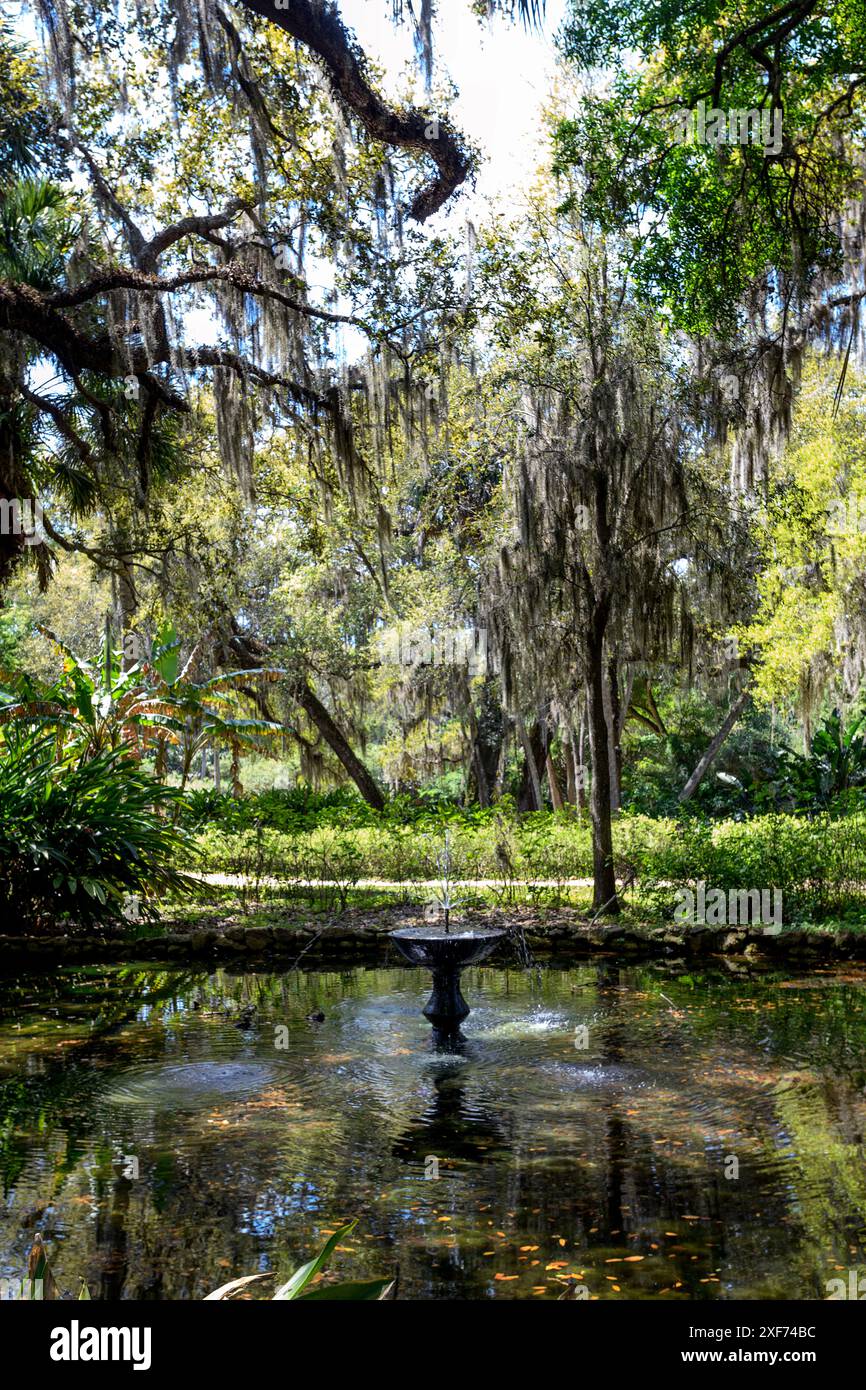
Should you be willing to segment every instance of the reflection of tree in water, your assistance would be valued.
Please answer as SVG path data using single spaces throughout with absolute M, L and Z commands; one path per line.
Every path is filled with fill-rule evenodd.
M 27 1134 L 34 1116 L 40 1116 L 43 1130 L 62 1124 L 66 1138 L 66 1155 L 55 1159 L 52 1188 L 43 1195 L 49 1201 L 79 1160 L 85 1139 L 92 1129 L 92 1115 L 81 1103 L 82 1090 L 92 1090 L 95 1072 L 105 1077 L 129 1063 L 128 1044 L 116 1036 L 135 1019 L 145 997 L 149 1008 L 162 1005 L 177 1009 L 197 978 L 196 972 L 133 971 L 109 968 L 103 971 L 67 971 L 33 981 L 26 977 L 0 985 L 0 1021 L 26 1022 L 30 1036 L 25 1073 L 6 1076 L 0 1083 L 0 1171 L 4 1196 L 15 1186 L 27 1158 Z M 57 1049 L 57 1035 L 52 1026 L 58 1017 L 69 1022 L 70 1031 L 87 1024 L 87 1032 L 77 1037 L 73 1047 Z M 161 1039 L 153 1038 L 152 1046 L 161 1048 Z
M 606 1178 L 605 1182 L 606 1194 L 605 1210 L 606 1232 L 622 1231 L 625 1219 L 623 1211 L 623 1187 L 626 1175 L 629 1147 L 628 1128 L 616 1092 L 608 1088 L 603 1106 L 605 1117 Z M 621 984 L 621 970 L 611 962 L 603 961 L 598 964 L 596 976 L 598 1002 L 603 1014 L 601 1056 L 602 1065 L 615 1066 L 627 1061 L 628 1051 L 624 1020 L 619 1017 L 619 991 Z
M 399 1270 L 407 1296 L 439 1298 L 483 1296 L 520 1243 L 539 1247 L 514 1269 L 560 1257 L 583 1269 L 595 1293 L 608 1270 L 621 1274 L 624 1295 L 681 1282 L 683 1295 L 713 1297 L 720 1285 L 702 1283 L 717 1267 L 738 1292 L 820 1296 L 827 1258 L 854 1263 L 866 1216 L 863 1152 L 864 1100 L 854 1083 L 864 1032 L 861 1000 L 774 995 L 775 1012 L 763 982 L 700 981 L 700 994 L 670 975 L 607 960 L 544 981 L 546 999 L 559 1008 L 579 991 L 582 1016 L 591 1020 L 589 1053 L 559 1053 L 545 1066 L 529 1034 L 500 1056 L 479 1036 L 457 1058 L 453 1046 L 425 1064 L 414 1050 L 426 1044 L 375 1027 L 394 983 L 389 972 L 213 979 L 146 978 L 146 1001 L 135 978 L 93 978 L 90 1013 L 72 994 L 46 987 L 41 1001 L 45 1018 L 94 1019 L 94 1032 L 70 1050 L 56 1048 L 58 1033 L 31 1031 L 35 1070 L 17 1064 L 6 1091 L 28 1162 L 9 1215 L 21 1223 L 21 1251 L 32 1235 L 21 1214 L 59 1195 L 66 1204 L 60 1285 L 75 1290 L 79 1271 L 100 1298 L 196 1298 L 232 1275 L 274 1266 L 282 1275 L 309 1255 L 320 1231 L 349 1216 L 361 1217 L 355 1254 L 339 1256 L 340 1271 L 353 1277 Z M 230 1018 L 250 1000 L 259 1008 L 249 1045 L 265 1046 L 273 1021 L 289 1016 L 303 1029 L 298 1080 L 247 1100 L 236 1097 L 193 1115 L 143 1109 L 105 1114 L 94 1100 L 115 1072 L 143 1059 L 167 1062 L 182 1038 L 185 1059 L 212 1056 L 215 1026 L 235 1040 Z M 823 1066 L 838 1038 L 843 1066 L 804 1067 L 789 1084 L 783 1043 L 803 1059 L 810 1055 L 780 1003 L 798 1008 L 820 1034 L 814 1051 Z M 724 1155 L 743 1140 L 740 1180 L 724 1180 Z M 334 1033 L 317 1032 L 303 1021 L 313 1003 L 322 1006 Z M 119 1153 L 139 1155 L 141 1179 L 120 1177 Z M 334 1015 L 344 1000 L 366 998 L 363 1011 L 350 1011 L 346 1028 Z M 424 1181 L 424 1162 L 431 1154 L 441 1161 L 440 1182 Z M 125 1028 L 143 1002 L 153 1008 L 146 1028 Z M 605 1266 L 605 1258 L 643 1253 L 646 1262 Z M 688 1057 L 700 1059 L 704 1073 L 688 1070 Z M 659 1004 L 659 985 L 673 1005 Z
M 132 1181 L 122 1176 L 111 1182 L 111 1198 L 106 1195 L 97 1210 L 96 1243 L 98 1252 L 99 1284 L 98 1299 L 103 1300 L 117 1300 L 122 1297 L 127 1274 L 128 1256 L 127 1221 Z

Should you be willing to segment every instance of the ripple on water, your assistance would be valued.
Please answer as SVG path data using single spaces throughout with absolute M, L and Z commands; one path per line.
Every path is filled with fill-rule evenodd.
M 548 1010 L 537 1010 L 511 1015 L 504 1018 L 500 1015 L 491 1018 L 492 1011 L 490 1007 L 474 1010 L 474 1032 L 480 1037 L 491 1040 L 501 1040 L 518 1039 L 529 1036 L 567 1034 L 572 1030 L 573 1024 L 564 1014 Z
M 652 1088 L 654 1084 L 653 1079 L 645 1072 L 632 1066 L 602 1063 L 588 1064 L 559 1061 L 541 1064 L 538 1070 L 561 1086 L 595 1089 L 609 1091 L 640 1090 Z
M 276 1066 L 255 1062 L 204 1062 L 138 1067 L 125 1073 L 104 1095 L 105 1104 L 121 1106 L 137 1106 L 161 1110 L 191 1109 L 214 1104 L 225 1098 L 247 1095 L 264 1089 L 279 1080 L 279 1070 Z

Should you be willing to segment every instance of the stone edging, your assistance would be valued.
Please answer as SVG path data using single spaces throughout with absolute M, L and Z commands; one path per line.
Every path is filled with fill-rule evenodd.
M 286 929 L 230 926 L 223 930 L 194 930 L 142 939 L 101 936 L 18 937 L 0 936 L 0 970 L 55 963 L 140 961 L 169 962 L 271 961 L 281 967 L 346 961 L 380 961 L 393 954 L 394 963 L 402 963 L 391 950 L 388 933 L 393 923 L 386 930 L 367 926 Z M 679 932 L 671 928 L 590 927 L 553 923 L 546 928 L 524 927 L 523 937 L 535 956 L 579 959 L 601 951 L 630 958 L 675 956 L 702 957 L 720 955 L 765 962 L 802 961 L 866 960 L 866 933 L 786 930 L 776 936 L 746 929 L 691 927 Z

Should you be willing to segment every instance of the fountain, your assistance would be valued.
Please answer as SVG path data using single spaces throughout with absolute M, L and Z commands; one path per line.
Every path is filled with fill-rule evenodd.
M 451 914 L 458 901 L 451 894 L 450 832 L 446 831 L 444 851 L 437 857 L 440 871 L 440 887 L 434 902 L 428 905 L 435 917 L 441 917 L 441 924 L 419 927 L 400 928 L 390 934 L 403 956 L 413 964 L 430 968 L 433 978 L 433 990 L 423 1012 L 439 1035 L 446 1037 L 458 1034 L 460 1024 L 471 1011 L 460 990 L 460 971 L 467 966 L 478 963 L 489 956 L 506 933 L 497 927 L 452 931 L 450 924 Z
M 493 928 L 453 932 L 446 928 L 424 927 L 410 927 L 396 930 L 391 934 L 403 956 L 413 964 L 428 967 L 433 974 L 433 990 L 423 1013 L 436 1028 L 444 1032 L 457 1025 L 471 1012 L 461 992 L 459 976 L 464 967 L 482 961 L 492 953 L 505 931 Z

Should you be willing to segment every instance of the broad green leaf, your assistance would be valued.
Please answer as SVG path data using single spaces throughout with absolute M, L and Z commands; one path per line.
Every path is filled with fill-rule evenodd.
M 279 1288 L 274 1296 L 274 1301 L 294 1300 L 323 1267 L 336 1247 L 351 1234 L 358 1222 L 353 1221 L 335 1231 L 315 1258 L 299 1268 L 286 1283 Z
M 365 1281 L 352 1281 L 324 1286 L 298 1296 L 297 1301 L 379 1301 L 386 1290 L 392 1286 L 393 1280 L 388 1278 Z

